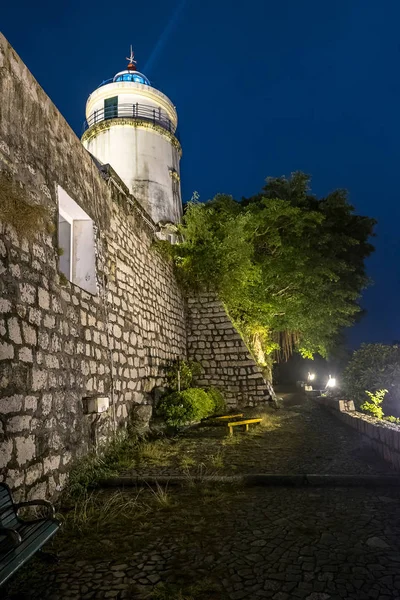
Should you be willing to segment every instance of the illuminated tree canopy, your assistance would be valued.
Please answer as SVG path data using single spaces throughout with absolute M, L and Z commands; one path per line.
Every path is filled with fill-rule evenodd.
M 269 178 L 259 195 L 238 202 L 229 196 L 221 195 L 206 203 L 192 202 L 188 204 L 180 230 L 183 242 L 171 247 L 178 275 L 188 289 L 210 289 L 216 292 L 225 305 L 231 317 L 261 363 L 273 354 L 287 357 L 294 348 L 304 356 L 311 357 L 316 353 L 326 356 L 343 328 L 351 326 L 361 310 L 358 302 L 362 291 L 368 284 L 364 262 L 374 249 L 369 240 L 375 224 L 373 219 L 355 214 L 347 199 L 347 191 L 339 189 L 320 199 L 310 193 L 310 177 L 299 171 L 289 177 Z

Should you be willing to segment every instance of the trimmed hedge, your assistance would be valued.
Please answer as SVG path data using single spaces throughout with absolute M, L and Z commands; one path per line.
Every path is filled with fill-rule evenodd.
M 215 388 L 210 388 L 210 389 L 206 391 L 211 398 L 213 402 L 214 407 L 213 408 L 213 414 L 223 414 L 226 410 L 226 403 L 224 397 L 222 393 L 219 389 Z
M 198 421 L 213 414 L 222 414 L 226 409 L 226 404 L 222 392 L 216 388 L 211 388 L 206 391 L 199 388 L 190 388 L 180 392 L 173 391 L 164 395 L 161 399 L 157 407 L 157 414 L 162 417 L 168 425 L 176 428 L 194 421 Z
M 203 389 L 195 388 L 190 388 L 180 392 L 175 391 L 162 397 L 157 407 L 157 412 L 165 421 L 169 426 L 178 427 L 194 421 L 198 421 L 214 412 L 214 403 L 211 397 Z

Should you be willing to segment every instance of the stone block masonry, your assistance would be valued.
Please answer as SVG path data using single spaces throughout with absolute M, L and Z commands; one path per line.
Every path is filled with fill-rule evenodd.
M 216 387 L 222 390 L 229 405 L 234 406 L 255 406 L 270 399 L 270 390 L 260 369 L 256 364 L 241 336 L 234 327 L 223 306 L 213 294 L 205 293 L 188 298 L 188 357 L 201 363 L 204 371 L 196 383 L 200 386 L 211 387 Z
M 64 485 L 72 461 L 87 452 L 93 444 L 95 432 L 100 439 L 110 438 L 115 427 L 126 426 L 129 411 L 135 406 L 151 402 L 150 390 L 165 383 L 164 368 L 167 360 L 186 356 L 185 300 L 175 280 L 171 265 L 152 250 L 156 227 L 133 198 L 124 192 L 124 187 L 110 168 L 99 170 L 78 139 L 4 38 L 0 35 L 0 96 L 3 100 L 0 115 L 0 175 L 6 173 L 31 202 L 46 207 L 54 232 L 42 231 L 30 241 L 19 236 L 14 228 L 4 222 L 0 226 L 0 475 L 23 497 L 51 496 Z M 93 219 L 95 243 L 97 294 L 92 295 L 70 282 L 63 283 L 58 270 L 58 184 Z M 102 415 L 94 431 L 94 416 L 84 415 L 83 398 L 95 394 L 108 395 L 113 409 Z
M 315 397 L 316 401 L 320 404 L 326 406 L 331 413 L 342 420 L 346 424 L 359 432 L 368 446 L 372 448 L 389 463 L 396 471 L 400 471 L 400 426 L 359 412 L 354 409 L 354 403 L 350 401 L 339 400 L 339 401 L 324 397 Z
M 154 388 L 165 386 L 165 367 L 170 360 L 190 356 L 204 363 L 204 375 L 200 385 L 214 385 L 224 391 L 230 404 L 254 404 L 266 398 L 266 387 L 262 376 L 220 304 L 208 295 L 189 300 L 189 321 L 186 300 L 174 276 L 172 265 L 152 249 L 158 228 L 130 194 L 109 165 L 98 165 L 86 151 L 79 140 L 11 47 L 0 33 L 0 184 L 5 175 L 30 203 L 45 208 L 50 227 L 42 229 L 28 240 L 5 219 L 0 225 L 0 481 L 8 481 L 19 498 L 51 497 L 65 485 L 69 469 L 75 460 L 89 451 L 97 441 L 110 439 L 116 428 L 126 427 L 131 410 L 150 417 Z M 59 275 L 60 259 L 58 250 L 59 186 L 93 224 L 95 293 L 90 293 Z M 84 398 L 93 395 L 109 396 L 112 408 L 98 418 L 84 413 Z

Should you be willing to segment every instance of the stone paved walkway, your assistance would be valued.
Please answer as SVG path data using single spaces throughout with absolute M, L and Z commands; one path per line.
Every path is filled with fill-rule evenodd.
M 63 548 L 60 565 L 43 565 L 33 561 L 10 586 L 6 598 L 47 600 L 116 598 L 166 600 L 231 600 L 269 598 L 276 600 L 304 599 L 309 600 L 367 599 L 386 600 L 400 598 L 400 492 L 395 489 L 339 488 L 302 488 L 192 489 L 171 490 L 171 504 L 153 511 L 148 526 L 140 520 L 125 520 L 122 528 L 104 533 L 99 521 L 97 536 L 68 539 L 68 532 L 59 535 L 56 543 Z M 315 407 L 307 401 L 299 406 L 297 397 L 287 396 L 287 407 L 278 418 L 285 417 L 279 431 L 270 442 L 271 448 L 283 450 L 272 458 L 262 455 L 257 466 L 268 465 L 275 471 L 328 472 L 390 472 L 385 465 L 364 449 L 359 439 L 320 407 Z M 293 444 L 291 438 L 298 429 L 302 434 Z M 296 453 L 287 453 L 286 446 L 297 449 Z M 262 434 L 268 441 L 268 431 Z M 318 451 L 321 458 L 312 457 Z M 137 494 L 134 489 L 126 494 Z
M 387 600 L 400 597 L 400 496 L 388 490 L 371 491 L 363 489 L 318 489 L 247 489 L 229 513 L 223 514 L 212 505 L 201 507 L 207 515 L 206 524 L 201 510 L 196 524 L 181 530 L 172 528 L 166 513 L 156 515 L 154 522 L 157 532 L 156 538 L 138 552 L 126 553 L 123 562 L 113 559 L 115 545 L 104 549 L 104 560 L 76 560 L 75 556 L 64 556 L 55 570 L 39 580 L 31 574 L 25 595 L 14 596 L 20 598 L 55 599 L 126 598 L 164 598 L 170 600 L 190 598 L 239 600 L 243 598 L 272 598 L 276 600 L 303 598 L 310 600 L 336 600 L 343 598 Z M 191 584 L 207 581 L 205 595 L 179 596 L 177 590 L 190 588 Z M 151 588 L 162 580 L 167 586 L 166 596 L 151 596 Z
M 160 474 L 169 475 L 182 473 L 188 469 L 197 470 L 199 465 L 203 465 L 207 468 L 215 468 L 215 456 L 219 457 L 221 464 L 220 469 L 225 473 L 272 473 L 345 474 L 388 474 L 393 473 L 389 465 L 364 443 L 361 436 L 312 400 L 299 393 L 280 394 L 283 398 L 283 406 L 282 410 L 266 409 L 264 428 L 250 429 L 250 435 L 236 431 L 232 440 L 227 439 L 225 427 L 203 427 L 187 432 L 184 437 L 176 442 L 178 452 L 174 453 L 174 442 L 164 450 L 172 455 L 161 468 L 145 461 L 131 470 L 127 470 L 125 474 L 155 475 Z M 187 467 L 183 457 L 193 458 L 193 467 Z M 245 412 L 249 417 L 260 412 L 255 409 Z

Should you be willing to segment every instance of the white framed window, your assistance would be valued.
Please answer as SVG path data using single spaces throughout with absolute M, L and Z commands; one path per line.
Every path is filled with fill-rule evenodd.
M 58 244 L 61 251 L 59 261 L 59 269 L 68 280 L 93 295 L 97 294 L 95 255 L 95 246 L 93 222 L 89 215 L 58 185 Z

